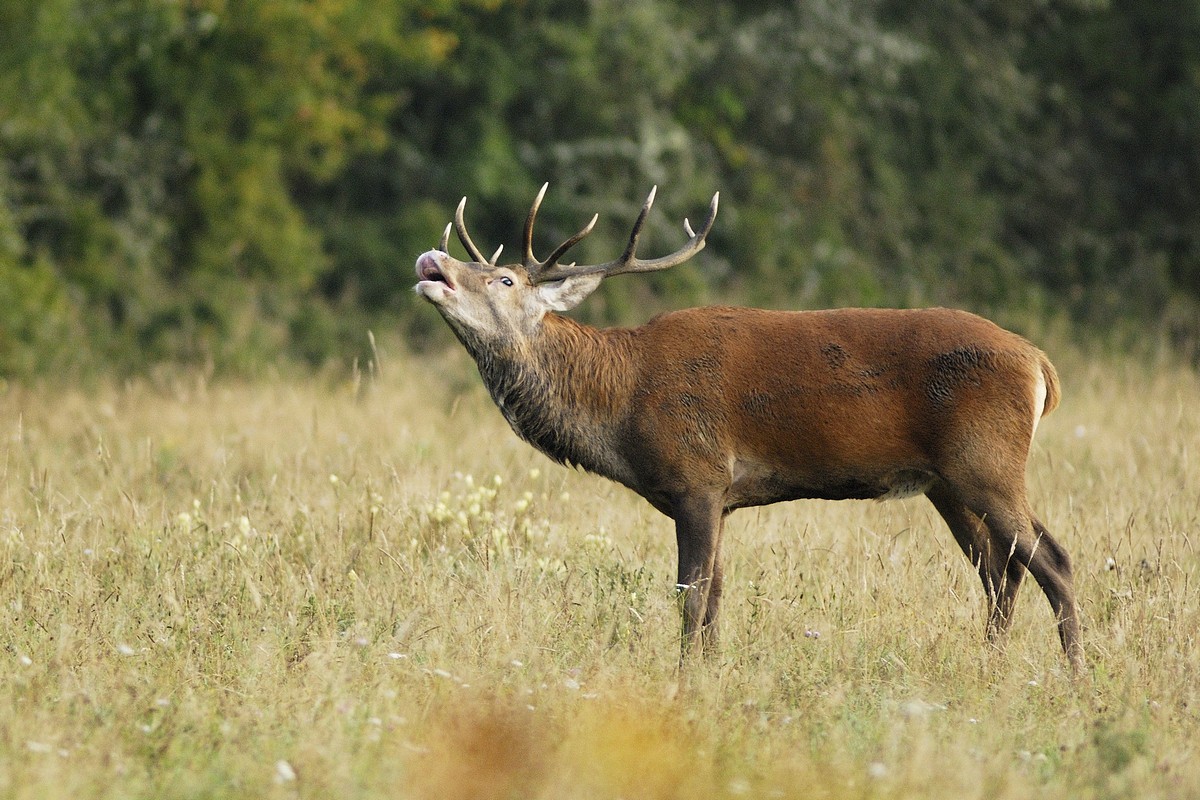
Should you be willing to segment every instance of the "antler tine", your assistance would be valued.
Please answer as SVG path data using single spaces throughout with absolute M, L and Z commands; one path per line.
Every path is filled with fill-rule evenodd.
M 623 262 L 634 258 L 637 244 L 644 223 L 653 205 L 656 195 L 657 189 L 657 185 L 653 185 L 649 193 L 635 222 L 626 248 L 618 262 Z
M 620 258 L 603 264 L 571 266 L 558 265 L 554 257 L 545 261 L 545 268 L 538 273 L 535 282 L 542 282 L 561 279 L 577 275 L 602 274 L 606 277 L 627 273 L 656 271 L 668 268 L 684 262 L 704 248 L 707 236 L 714 224 L 718 209 L 719 193 L 715 193 L 710 203 L 709 213 L 699 232 L 694 232 L 686 218 L 683 225 L 689 237 L 683 247 L 671 254 L 655 259 L 643 260 L 636 258 L 635 252 L 642 227 L 653 203 L 656 192 L 656 186 L 650 193 L 634 225 L 627 247 Z M 555 256 L 561 256 L 562 252 L 556 251 Z M 566 252 L 564 247 L 559 250 Z
M 489 261 L 487 263 L 492 266 L 496 266 L 498 259 L 502 252 L 505 246 L 502 243 L 496 250 Z
M 449 239 L 452 223 L 448 223 L 445 228 L 440 241 L 438 248 L 442 253 L 448 253 Z
M 490 263 L 484 257 L 481 252 L 475 245 L 469 236 L 464 220 L 464 211 L 467 199 L 464 195 L 458 206 L 455 215 L 454 226 L 460 240 L 473 260 L 478 263 Z
M 543 262 L 538 265 L 537 276 L 537 282 L 543 280 L 542 275 L 549 271 L 553 271 L 558 265 L 558 260 L 572 247 L 591 233 L 598 219 L 599 214 L 594 214 L 592 218 L 587 225 L 574 235 L 558 246 L 552 254 Z
M 533 254 L 532 245 L 533 228 L 540 205 L 548 188 L 548 181 L 542 185 L 532 205 L 525 224 L 523 241 L 524 253 L 524 265 L 528 271 L 540 266 Z

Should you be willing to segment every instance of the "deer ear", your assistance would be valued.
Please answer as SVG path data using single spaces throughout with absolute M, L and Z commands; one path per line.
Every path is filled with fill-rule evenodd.
M 546 306 L 553 311 L 566 311 L 575 307 L 597 288 L 604 278 L 602 273 L 572 276 L 538 285 L 536 290 Z

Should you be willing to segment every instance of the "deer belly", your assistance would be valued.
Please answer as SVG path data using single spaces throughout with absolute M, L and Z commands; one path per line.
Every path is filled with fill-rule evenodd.
M 842 465 L 801 469 L 773 465 L 751 458 L 735 458 L 730 463 L 730 486 L 727 505 L 730 509 L 798 499 L 895 499 L 921 494 L 927 491 L 937 479 L 933 473 L 919 468 L 880 469 Z

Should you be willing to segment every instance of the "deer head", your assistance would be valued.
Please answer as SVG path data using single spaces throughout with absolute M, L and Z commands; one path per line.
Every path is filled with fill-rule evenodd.
M 464 220 L 465 196 L 457 207 L 454 223 L 446 227 L 438 248 L 422 254 L 416 262 L 416 292 L 434 305 L 468 347 L 501 347 L 532 337 L 547 312 L 570 310 L 588 296 L 605 277 L 632 272 L 647 272 L 665 269 L 686 261 L 701 250 L 716 218 L 719 194 L 713 196 L 707 218 L 697 233 L 686 219 L 683 224 L 689 239 L 680 249 L 664 257 L 646 260 L 635 257 L 638 239 L 655 197 L 656 187 L 651 190 L 636 221 L 623 255 L 604 264 L 561 264 L 561 260 L 568 251 L 591 232 L 597 220 L 598 214 L 581 230 L 558 246 L 544 261 L 534 257 L 532 241 L 535 219 L 548 185 L 544 183 L 532 206 L 524 227 L 522 262 L 498 265 L 503 246 L 488 260 L 470 238 Z M 449 233 L 452 226 L 472 261 L 461 261 L 448 254 Z

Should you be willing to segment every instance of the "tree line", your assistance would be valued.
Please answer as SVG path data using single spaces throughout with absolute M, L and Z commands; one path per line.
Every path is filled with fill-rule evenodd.
M 678 303 L 724 300 L 782 307 L 949 304 L 989 311 L 1062 315 L 1096 330 L 1121 320 L 1195 350 L 1200 334 L 1200 3 L 1145 0 L 929 0 L 760 0 L 754 3 L 666 0 L 43 0 L 0 4 L 0 358 L 0 375 L 23 376 L 74 368 L 138 369 L 162 361 L 206 362 L 237 371 L 283 357 L 316 364 L 361 350 L 368 327 L 395 329 L 417 344 L 445 334 L 410 297 L 414 256 L 434 245 L 462 194 L 473 234 L 482 247 L 513 246 L 540 183 L 551 183 L 536 235 L 543 251 L 572 233 L 596 211 L 602 220 L 577 257 L 598 262 L 616 255 L 650 185 L 661 187 L 641 251 L 678 247 L 683 217 L 701 215 L 713 190 L 722 192 L 722 211 L 707 248 L 694 262 L 651 279 L 611 281 L 581 312 L 597 320 L 623 322 Z

